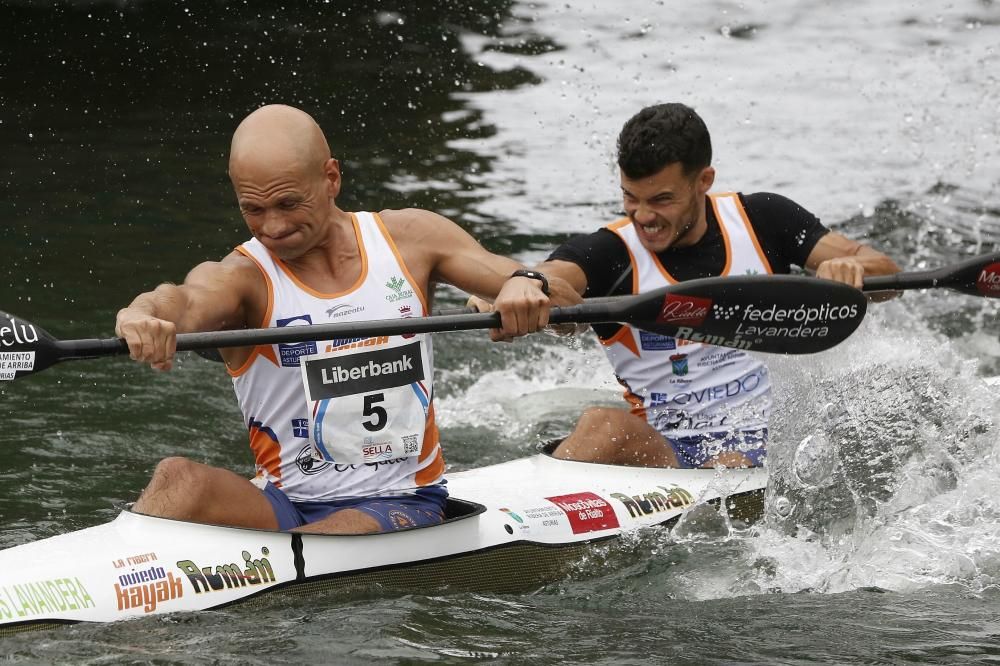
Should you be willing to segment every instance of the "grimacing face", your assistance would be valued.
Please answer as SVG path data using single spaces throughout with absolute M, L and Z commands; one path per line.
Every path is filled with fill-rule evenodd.
M 640 241 L 645 248 L 655 253 L 674 246 L 683 247 L 697 242 L 701 237 L 704 225 L 704 198 L 714 179 L 714 169 L 709 166 L 692 176 L 684 174 L 682 163 L 674 162 L 649 177 L 632 179 L 621 173 L 621 185 L 625 212 L 634 224 Z
M 302 173 L 302 169 L 290 168 L 275 168 L 254 168 L 240 169 L 233 179 L 240 210 L 251 233 L 270 251 L 283 260 L 295 260 L 316 245 L 324 231 L 330 208 L 329 182 L 319 173 Z

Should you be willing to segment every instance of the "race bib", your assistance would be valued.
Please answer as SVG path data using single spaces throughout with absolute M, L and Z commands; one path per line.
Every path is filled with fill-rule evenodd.
M 411 457 L 419 454 L 425 430 L 429 400 L 424 383 L 423 347 L 420 341 L 416 341 L 405 345 L 370 351 L 338 352 L 304 356 L 301 364 L 304 386 L 312 417 L 309 440 L 318 459 L 344 464 L 362 464 Z

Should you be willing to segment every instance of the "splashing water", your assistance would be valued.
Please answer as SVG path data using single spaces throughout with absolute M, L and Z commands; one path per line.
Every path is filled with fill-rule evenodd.
M 836 592 L 865 587 L 911 590 L 934 584 L 956 583 L 972 591 L 984 591 L 1000 573 L 1000 529 L 996 521 L 1000 506 L 992 493 L 1000 448 L 995 428 L 1000 394 L 976 374 L 976 363 L 960 358 L 950 342 L 930 332 L 911 315 L 908 328 L 899 326 L 908 319 L 902 303 L 886 307 L 850 342 L 817 358 L 818 364 L 808 372 L 783 373 L 793 365 L 781 362 L 779 386 L 786 395 L 777 403 L 793 406 L 780 416 L 770 457 L 771 481 L 767 517 L 757 535 L 746 543 L 760 572 L 753 584 L 761 589 L 788 591 L 810 590 Z

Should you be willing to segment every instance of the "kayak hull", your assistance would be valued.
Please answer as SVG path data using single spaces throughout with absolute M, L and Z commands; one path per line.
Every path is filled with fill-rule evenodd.
M 368 535 L 312 535 L 198 524 L 137 514 L 127 510 L 108 523 L 0 551 L 0 636 L 72 622 L 111 622 L 162 613 L 216 608 L 277 593 L 307 594 L 321 591 L 352 594 L 391 591 L 442 593 L 446 591 L 516 592 L 529 590 L 566 575 L 588 545 L 645 527 L 673 525 L 691 505 L 723 502 L 730 517 L 748 523 L 762 515 L 766 470 L 682 470 L 637 468 L 565 461 L 539 455 L 449 475 L 448 519 L 439 525 Z

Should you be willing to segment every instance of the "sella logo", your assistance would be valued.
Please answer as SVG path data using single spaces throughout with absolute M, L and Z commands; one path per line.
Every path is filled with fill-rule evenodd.
M 985 296 L 990 297 L 1000 297 L 1000 263 L 993 263 L 982 270 L 976 281 L 976 287 L 979 292 Z
M 711 299 L 673 294 L 666 294 L 660 313 L 656 319 L 657 323 L 694 327 L 700 326 L 711 311 L 712 303 Z

